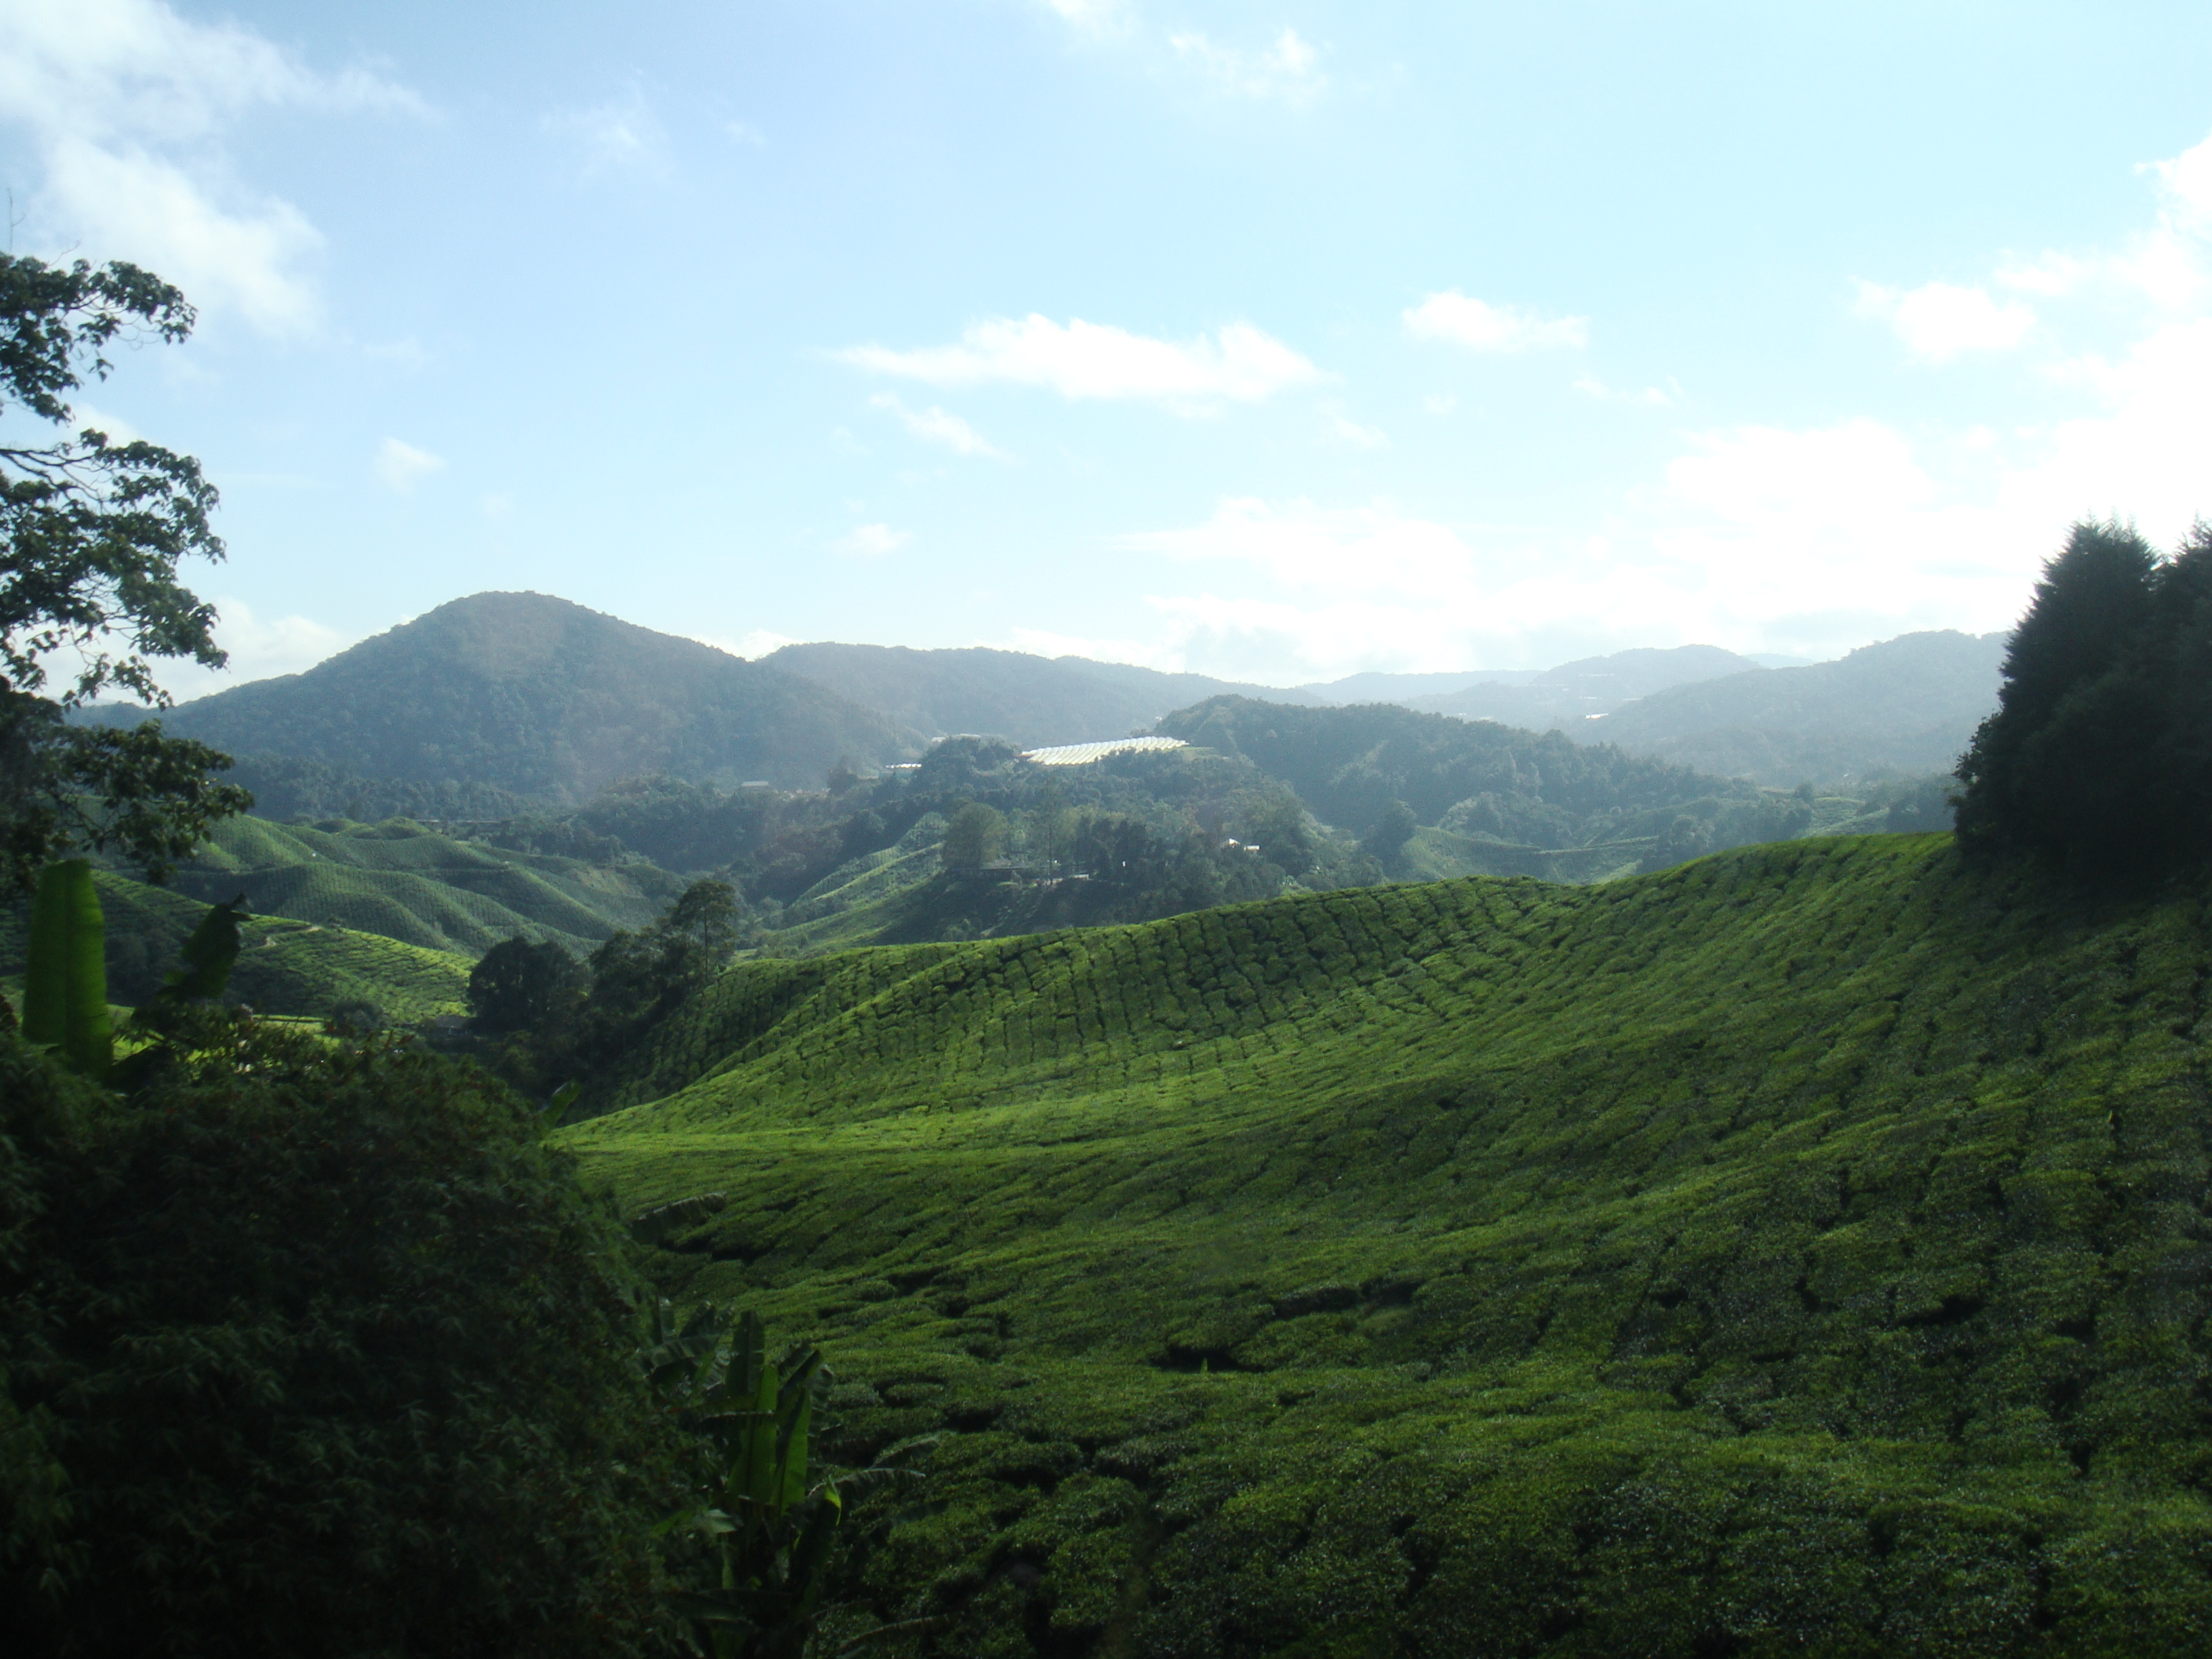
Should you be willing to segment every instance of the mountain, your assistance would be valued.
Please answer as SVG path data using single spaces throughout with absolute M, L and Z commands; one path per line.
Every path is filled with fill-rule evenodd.
M 1747 673 L 1656 690 L 1570 731 L 1579 741 L 1602 742 L 1712 772 L 1783 787 L 1808 778 L 1838 781 L 1888 772 L 1948 772 L 1984 717 L 1993 710 L 2008 634 L 1968 635 L 1948 630 L 1912 634 L 1861 648 L 1834 662 Z
M 1023 749 L 1127 737 L 1173 710 L 1212 696 L 1237 692 L 1278 702 L 1316 702 L 1305 693 L 1069 657 L 1054 659 L 983 647 L 932 650 L 825 642 L 787 646 L 761 660 L 770 667 L 799 676 L 930 738 L 966 734 L 999 737 Z
M 741 1299 L 779 1340 L 820 1342 L 839 1376 L 838 1415 L 860 1445 L 939 1431 L 924 1510 L 879 1547 L 945 1659 L 1053 1654 L 2048 1655 L 2201 1651 L 2212 1539 L 2203 1110 L 2212 908 L 2200 886 L 2149 900 L 2071 896 L 2029 872 L 1975 874 L 1934 836 L 1793 842 L 1592 888 L 1482 879 L 1302 896 L 1128 927 L 740 965 L 661 1030 L 626 1080 L 635 1107 L 563 1134 L 629 1209 L 714 1190 L 728 1205 L 655 1259 L 666 1294 Z
M 1397 699 L 1415 708 L 1539 730 L 1571 727 L 1579 721 L 1673 686 L 1760 670 L 1755 660 L 1711 646 L 1692 645 L 1666 649 L 1640 648 L 1571 662 L 1545 671 L 1520 684 L 1492 684 L 1475 685 L 1447 693 Z
M 552 802 L 576 801 L 623 777 L 663 771 L 696 781 L 763 781 L 814 788 L 842 757 L 861 766 L 899 760 L 915 748 L 914 738 L 881 714 L 844 700 L 815 682 L 534 592 L 487 592 L 453 601 L 297 674 L 254 682 L 179 706 L 165 717 L 169 729 L 244 757 L 279 756 L 322 763 L 363 777 L 424 784 L 466 783 Z

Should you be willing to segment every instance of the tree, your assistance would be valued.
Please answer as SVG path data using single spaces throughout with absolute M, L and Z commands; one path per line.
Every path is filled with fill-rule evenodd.
M 0 442 L 0 878 L 25 888 L 42 865 L 71 846 L 122 854 L 157 881 L 198 843 L 213 821 L 252 805 L 245 792 L 207 777 L 230 762 L 208 746 L 165 736 L 155 721 L 126 730 L 69 726 L 66 713 L 114 687 L 160 708 L 171 701 L 155 681 L 153 659 L 189 659 L 212 668 L 226 659 L 211 636 L 216 613 L 176 580 L 180 559 L 223 556 L 209 520 L 218 497 L 196 461 L 141 440 L 118 444 L 94 428 L 40 447 Z M 66 395 L 111 372 L 105 349 L 145 334 L 172 343 L 188 336 L 195 316 L 179 290 L 132 264 L 50 266 L 34 259 L 0 254 L 0 414 L 10 407 L 58 427 L 73 418 Z M 52 690 L 50 666 L 58 656 L 75 665 Z
M 544 1029 L 580 1001 L 587 980 L 582 969 L 562 946 L 550 941 L 528 941 L 518 936 L 493 945 L 471 972 L 466 1000 L 478 1030 L 495 1035 Z
M 2065 547 L 2047 566 L 2008 652 L 1997 710 L 1983 723 L 1955 773 L 1963 786 L 1956 820 L 1961 845 L 1978 858 L 2012 852 L 2041 856 L 2080 874 L 2145 878 L 2206 854 L 2212 826 L 2212 763 L 2204 722 L 2212 711 L 2203 677 L 2212 669 L 2212 530 L 2199 525 L 2176 558 L 2165 562 L 2130 527 L 2094 521 L 2075 526 Z
M 178 1653 L 618 1655 L 659 1647 L 667 1629 L 653 1529 L 684 1500 L 690 1451 L 636 1366 L 639 1297 L 620 1224 L 580 1188 L 569 1158 L 544 1146 L 538 1115 L 480 1071 L 380 1042 L 333 1044 L 201 1007 L 194 1032 L 123 1103 L 11 1040 L 0 1038 L 0 1604 L 16 1651 L 51 1654 Z
M 1405 848 L 1420 827 L 1412 808 L 1403 800 L 1393 798 L 1386 803 L 1381 813 L 1360 843 L 1361 850 L 1371 855 L 1387 869 L 1394 867 Z
M 939 855 L 946 870 L 972 873 L 978 871 L 998 853 L 1004 844 L 1006 824 L 1002 815 L 988 805 L 972 801 L 961 804 L 951 815 Z

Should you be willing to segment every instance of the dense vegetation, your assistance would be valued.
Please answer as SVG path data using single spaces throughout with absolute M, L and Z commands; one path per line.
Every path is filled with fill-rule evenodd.
M 77 1081 L 0 1036 L 0 1400 L 8 1455 L 0 1467 L 0 1600 L 16 1651 L 58 1654 L 615 1654 L 647 1650 L 668 1627 L 653 1529 L 684 1501 L 684 1446 L 635 1363 L 638 1317 L 624 1236 L 579 1189 L 528 1111 L 489 1081 L 439 1060 L 240 1026 L 204 1030 L 175 1062 L 124 1098 Z
M 1959 816 L 1962 842 L 1970 850 L 1992 858 L 2010 852 L 2033 854 L 2079 875 L 2140 881 L 2201 866 L 2212 853 L 2212 527 L 2199 524 L 2175 557 L 2165 561 L 2132 529 L 2113 523 L 2076 526 L 2064 550 L 2048 565 L 2007 653 L 1999 708 L 1980 727 L 1957 773 L 1965 787 Z
M 489 786 L 517 795 L 571 804 L 622 778 L 661 769 L 698 781 L 769 780 L 788 787 L 817 782 L 842 756 L 870 764 L 898 759 L 914 744 L 883 716 L 855 706 L 811 682 L 688 640 L 653 632 L 547 595 L 486 592 L 454 601 L 342 653 L 304 673 L 240 685 L 177 708 L 168 727 L 249 757 L 279 756 L 319 763 L 371 779 Z
M 2204 985 L 2212 979 L 2212 914 L 2193 891 L 2155 903 L 2070 896 L 2017 867 L 1976 873 L 1934 837 L 1798 842 L 1595 888 L 1481 880 L 1313 895 L 1126 928 L 738 966 L 638 1055 L 627 1088 L 643 1105 L 570 1132 L 589 1169 L 637 1203 L 714 1187 L 732 1202 L 665 1256 L 672 1285 L 733 1293 L 819 1338 L 874 1385 L 868 1432 L 952 1430 L 935 1463 L 948 1508 L 896 1534 L 872 1571 L 952 1623 L 933 1652 L 2116 1653 L 2192 1644 L 2212 1608 L 2200 1383 L 2206 1375 Z

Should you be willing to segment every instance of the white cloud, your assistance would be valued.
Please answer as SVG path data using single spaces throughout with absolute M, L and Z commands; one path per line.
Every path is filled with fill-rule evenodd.
M 1425 396 L 1422 401 L 1422 407 L 1425 412 L 1434 416 L 1449 416 L 1457 409 L 1459 399 L 1455 393 L 1438 393 Z
M 1080 33 L 1090 36 L 1119 33 L 1128 24 L 1131 9 L 1125 0 L 1041 0 L 1047 8 Z
M 158 0 L 0 0 L 0 119 L 30 134 L 43 171 L 33 199 L 33 228 L 45 241 L 96 258 L 124 258 L 157 270 L 210 312 L 233 311 L 270 334 L 300 334 L 316 325 L 317 298 L 301 266 L 321 240 L 299 209 L 239 182 L 221 148 L 225 133 L 258 107 L 294 107 L 329 113 L 363 111 L 423 114 L 415 94 L 358 66 L 332 77 L 312 71 L 283 50 L 238 24 L 192 22 Z
M 1319 52 L 1291 27 L 1285 27 L 1269 48 L 1253 53 L 1218 44 L 1202 33 L 1188 32 L 1170 34 L 1170 44 L 1179 64 L 1201 75 L 1215 90 L 1224 94 L 1255 100 L 1277 100 L 1296 106 L 1309 104 L 1326 88 L 1327 79 L 1319 69 Z
M 860 525 L 835 544 L 839 550 L 866 556 L 883 556 L 896 551 L 911 540 L 911 532 L 893 529 L 882 522 Z
M 765 134 L 757 127 L 741 120 L 731 120 L 725 124 L 725 131 L 732 140 L 757 148 L 766 148 L 769 142 Z
M 936 406 L 918 411 L 907 407 L 893 392 L 873 394 L 869 400 L 871 406 L 891 412 L 915 437 L 951 450 L 956 453 L 1000 459 L 1009 459 L 1005 453 L 982 437 L 965 420 Z
M 1511 352 L 1542 348 L 1584 346 L 1588 340 L 1588 319 L 1579 317 L 1544 318 L 1511 306 L 1492 304 L 1453 291 L 1437 292 L 1401 314 L 1408 331 L 1417 337 L 1445 340 L 1478 351 Z
M 230 655 L 227 669 L 211 672 L 185 661 L 156 664 L 156 678 L 177 701 L 184 702 L 253 680 L 303 672 L 355 642 L 362 634 L 347 634 L 300 613 L 265 617 L 235 596 L 222 595 L 213 600 L 219 615 L 214 637 Z
M 543 118 L 542 128 L 574 148 L 583 175 L 588 179 L 618 173 L 658 174 L 666 171 L 670 158 L 669 137 L 641 84 L 634 79 L 621 95 L 593 106 L 554 112 Z
M 383 441 L 371 465 L 374 476 L 389 489 L 402 495 L 410 494 L 420 481 L 446 468 L 445 459 L 395 438 L 388 437 Z
M 755 659 L 769 655 L 784 647 L 799 642 L 795 638 L 763 629 L 754 629 L 743 635 L 733 646 L 725 646 L 715 641 L 704 641 L 749 659 Z
M 1224 400 L 1254 402 L 1289 389 L 1331 379 L 1290 347 L 1245 324 L 1225 325 L 1213 336 L 1180 343 L 1073 319 L 1066 326 L 1035 313 L 1023 319 L 999 319 L 974 325 L 963 332 L 960 344 L 900 351 L 876 346 L 855 347 L 837 353 L 838 359 L 873 372 L 948 386 L 1000 382 L 1046 387 L 1072 399 L 1135 399 L 1158 401 L 1189 414 Z
M 1372 451 L 1389 447 L 1389 435 L 1377 428 L 1364 425 L 1352 420 L 1340 408 L 1332 404 L 1325 406 L 1322 411 L 1326 423 L 1320 441 L 1343 448 Z
M 1679 386 L 1672 394 L 1667 390 L 1653 386 L 1633 392 L 1613 388 L 1592 374 L 1577 377 L 1572 383 L 1575 389 L 1601 402 L 1626 403 L 1660 408 L 1672 407 L 1680 395 Z
M 1914 355 L 1940 362 L 1966 352 L 2009 350 L 2023 343 L 2036 324 L 2036 313 L 2023 302 L 1995 301 L 1984 289 L 1933 281 L 1907 291 L 1860 281 L 1854 310 L 1860 315 L 1887 320 Z

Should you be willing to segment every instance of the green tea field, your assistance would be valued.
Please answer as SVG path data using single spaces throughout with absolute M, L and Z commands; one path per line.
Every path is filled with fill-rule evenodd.
M 637 1207 L 712 1189 L 730 1206 L 660 1258 L 672 1294 L 743 1297 L 781 1335 L 826 1345 L 849 1428 L 870 1442 L 940 1429 L 928 1511 L 892 1529 L 867 1570 L 908 1613 L 942 1618 L 910 1653 L 1201 1656 L 2136 1653 L 2212 1643 L 2212 1260 L 2204 1049 L 2212 917 L 2199 889 L 2105 902 L 1960 868 L 1946 835 L 1798 840 L 1591 887 L 1483 878 L 1296 896 L 1130 927 L 742 963 L 660 1030 L 615 1091 L 624 1109 L 566 1132 L 590 1176 Z

